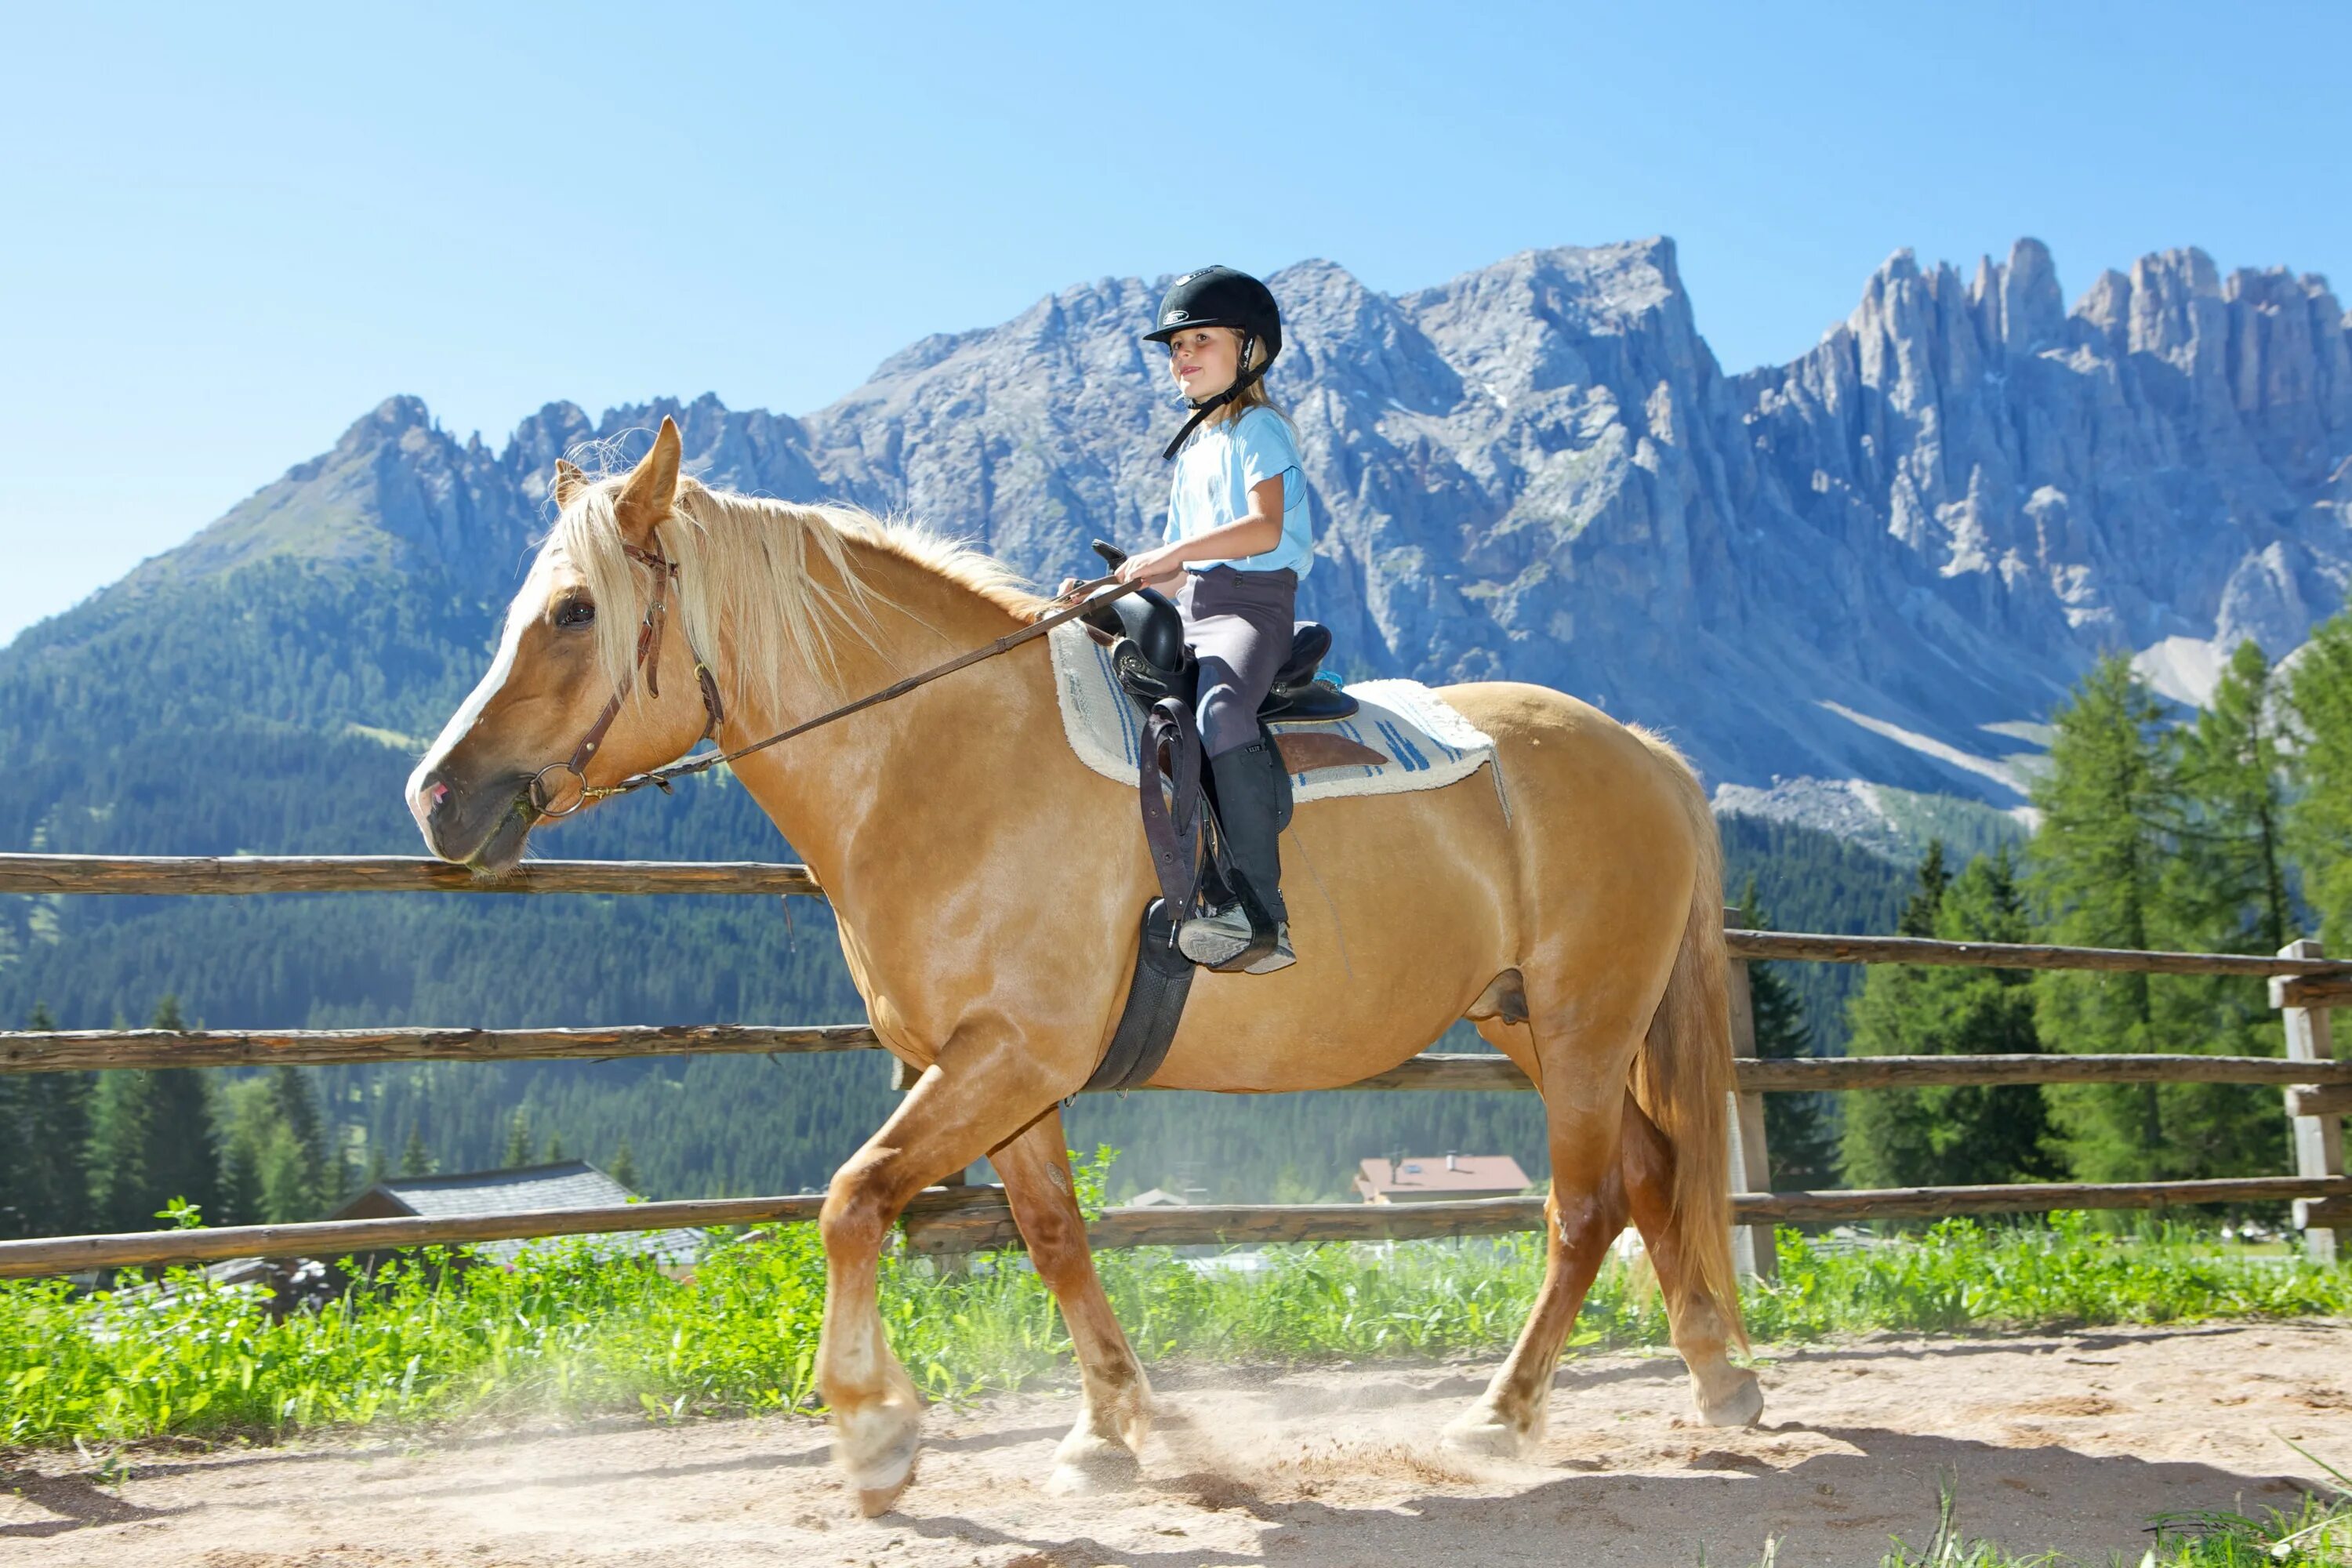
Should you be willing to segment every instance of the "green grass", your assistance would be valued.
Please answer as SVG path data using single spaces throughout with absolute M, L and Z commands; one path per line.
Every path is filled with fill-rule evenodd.
M 2307 1494 L 2293 1513 L 2269 1509 L 2262 1519 L 2236 1513 L 2210 1511 L 2158 1516 L 2150 1528 L 2155 1541 L 2136 1561 L 2118 1552 L 2097 1565 L 2052 1551 L 2020 1556 L 1993 1542 L 1969 1539 L 1959 1527 L 1954 1493 L 1948 1481 L 1942 1490 L 1937 1529 L 1925 1543 L 1916 1548 L 1896 1536 L 1880 1568 L 2344 1568 L 2352 1563 L 2352 1489 L 2340 1486 L 2334 1500 Z M 1756 1568 L 1780 1568 L 1778 1542 L 1769 1543 Z M 2324 1466 L 2342 1483 L 2342 1473 Z
M 268 1439 L 305 1430 L 646 1413 L 656 1418 L 815 1407 L 813 1368 L 824 1279 L 814 1230 L 801 1226 L 761 1242 L 720 1244 L 689 1284 L 570 1245 L 528 1254 L 513 1269 L 435 1268 L 429 1250 L 320 1310 L 274 1322 L 252 1295 L 181 1276 L 175 1293 L 73 1295 L 61 1281 L 0 1283 L 0 1446 L 121 1442 L 166 1434 Z M 1945 1331 L 2236 1318 L 2352 1315 L 2352 1268 L 2223 1257 L 2187 1230 L 2135 1238 L 2101 1234 L 2075 1216 L 2044 1228 L 1947 1224 L 1898 1246 L 1832 1254 L 1783 1231 L 1780 1282 L 1749 1291 L 1748 1323 L 1759 1342 L 1799 1342 L 1874 1329 Z M 1282 1249 L 1258 1275 L 1200 1275 L 1163 1249 L 1106 1253 L 1099 1262 L 1118 1315 L 1147 1363 L 1360 1359 L 1498 1351 L 1517 1332 L 1540 1274 L 1539 1240 L 1526 1236 L 1490 1242 L 1402 1244 L 1390 1251 L 1332 1246 Z M 893 1346 L 929 1396 L 955 1400 L 1058 1373 L 1069 1348 L 1050 1295 L 1010 1258 L 940 1278 L 923 1261 L 886 1258 L 880 1298 Z M 1572 1341 L 1581 1346 L 1661 1346 L 1666 1332 L 1654 1288 L 1612 1262 L 1598 1280 Z

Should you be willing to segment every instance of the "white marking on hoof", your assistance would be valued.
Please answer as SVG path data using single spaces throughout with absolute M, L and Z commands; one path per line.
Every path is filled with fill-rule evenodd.
M 1722 1398 L 1711 1402 L 1702 1399 L 1697 1402 L 1701 1419 L 1710 1426 L 1738 1427 L 1755 1426 L 1760 1419 L 1765 1405 L 1759 1381 L 1753 1373 L 1743 1373 L 1736 1387 Z
M 1533 1445 L 1531 1436 L 1516 1428 L 1490 1409 L 1479 1405 L 1447 1426 L 1441 1435 L 1441 1447 L 1451 1452 L 1475 1457 L 1513 1460 L 1520 1459 Z
M 1116 1442 L 1082 1429 L 1071 1432 L 1057 1447 L 1055 1467 L 1046 1481 L 1046 1491 L 1056 1496 L 1085 1496 L 1131 1489 L 1140 1479 L 1140 1465 L 1134 1452 Z
M 846 1434 L 836 1438 L 835 1455 L 859 1500 L 860 1510 L 870 1519 L 887 1510 L 912 1479 L 919 1445 L 919 1419 L 908 1419 L 878 1444 L 873 1443 L 871 1425 L 859 1434 L 866 1452 L 853 1456 Z

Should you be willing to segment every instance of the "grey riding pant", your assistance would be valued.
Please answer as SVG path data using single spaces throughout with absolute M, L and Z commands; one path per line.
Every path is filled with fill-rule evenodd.
M 1185 640 L 1194 650 L 1199 666 L 1197 718 L 1206 756 L 1214 757 L 1259 740 L 1256 713 L 1293 647 L 1297 575 L 1294 570 L 1241 571 L 1224 564 L 1192 574 L 1176 601 L 1183 621 Z

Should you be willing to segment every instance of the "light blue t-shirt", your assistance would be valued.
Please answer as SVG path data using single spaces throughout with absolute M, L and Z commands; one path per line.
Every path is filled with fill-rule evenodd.
M 1163 543 L 1172 543 L 1233 522 L 1250 512 L 1252 486 L 1278 476 L 1283 479 L 1282 538 L 1273 550 L 1247 557 L 1190 563 L 1187 569 L 1197 571 L 1223 563 L 1242 571 L 1294 570 L 1303 582 L 1311 568 L 1311 511 L 1294 437 L 1286 422 L 1268 407 L 1248 408 L 1238 419 L 1201 427 L 1180 451 L 1175 461 Z

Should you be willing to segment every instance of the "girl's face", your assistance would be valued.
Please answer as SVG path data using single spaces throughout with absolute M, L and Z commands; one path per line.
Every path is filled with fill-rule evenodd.
M 1185 329 L 1168 341 L 1171 373 L 1181 393 L 1195 403 L 1218 395 L 1232 385 L 1237 376 L 1240 340 L 1238 332 L 1224 326 Z

